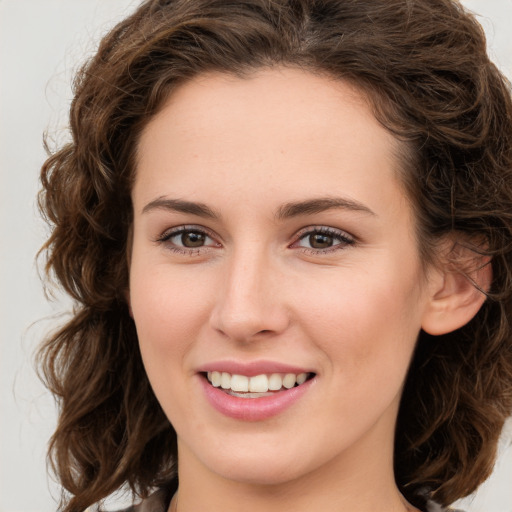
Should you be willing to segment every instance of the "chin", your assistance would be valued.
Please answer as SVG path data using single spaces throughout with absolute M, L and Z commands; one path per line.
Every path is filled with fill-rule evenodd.
M 297 466 L 290 462 L 283 464 L 275 460 L 264 463 L 260 460 L 255 464 L 251 464 L 246 461 L 238 461 L 233 464 L 221 464 L 221 467 L 215 468 L 218 475 L 226 479 L 253 486 L 265 486 L 285 484 L 298 479 L 302 476 L 302 471 Z
M 299 445 L 289 446 L 282 446 L 286 443 L 269 440 L 264 443 L 254 441 L 248 444 L 229 445 L 225 450 L 200 450 L 200 464 L 210 472 L 217 474 L 221 478 L 253 486 L 264 486 L 284 484 L 294 481 L 319 468 L 330 460 L 329 454 L 323 454 L 326 459 L 319 457 L 317 452 L 313 457 Z

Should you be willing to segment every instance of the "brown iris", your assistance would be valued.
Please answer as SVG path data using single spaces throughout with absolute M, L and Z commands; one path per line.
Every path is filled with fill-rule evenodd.
M 332 247 L 334 241 L 332 236 L 327 234 L 319 233 L 314 233 L 309 236 L 309 243 L 312 248 L 319 249 L 323 249 L 327 248 Z
M 191 248 L 201 247 L 204 245 L 206 236 L 202 233 L 193 231 L 189 231 L 181 234 L 181 242 L 184 247 Z

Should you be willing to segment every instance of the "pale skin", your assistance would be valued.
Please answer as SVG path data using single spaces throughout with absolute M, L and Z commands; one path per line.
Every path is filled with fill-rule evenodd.
M 414 216 L 398 175 L 397 142 L 375 119 L 363 97 L 351 86 L 296 69 L 263 69 L 244 79 L 217 73 L 201 76 L 180 87 L 145 129 L 140 140 L 133 193 L 134 218 L 129 299 L 146 370 L 157 397 L 177 433 L 179 460 L 179 512 L 298 511 L 400 512 L 415 509 L 405 501 L 395 485 L 393 470 L 393 435 L 402 387 L 420 328 L 437 335 L 463 326 L 478 310 L 485 298 L 464 277 L 448 268 L 424 268 L 418 253 Z M 292 364 L 315 374 L 308 392 L 284 411 L 263 421 L 246 421 L 224 416 L 205 399 L 197 369 L 214 361 L 263 361 Z M 489 266 L 472 275 L 484 288 L 490 279 Z

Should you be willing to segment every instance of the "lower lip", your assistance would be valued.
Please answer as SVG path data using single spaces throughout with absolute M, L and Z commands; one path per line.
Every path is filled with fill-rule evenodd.
M 271 396 L 267 396 L 259 398 L 242 398 L 229 395 L 219 388 L 213 387 L 205 378 L 201 376 L 201 382 L 207 398 L 211 405 L 218 411 L 224 415 L 236 419 L 246 421 L 261 421 L 278 415 L 301 399 L 310 388 L 314 379 L 310 379 L 301 385 L 283 391 L 277 392 Z

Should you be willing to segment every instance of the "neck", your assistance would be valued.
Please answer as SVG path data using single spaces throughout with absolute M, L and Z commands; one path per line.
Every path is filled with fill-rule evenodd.
M 348 509 L 352 512 L 373 512 L 377 510 L 384 512 L 419 512 L 403 498 L 397 489 L 387 490 L 387 494 L 368 496 L 368 489 L 356 499 L 348 497 L 342 486 L 338 487 L 335 493 L 327 485 L 323 487 L 324 493 L 319 493 L 319 488 L 305 492 L 304 488 L 295 490 L 295 486 L 278 485 L 274 487 L 262 486 L 246 486 L 238 484 L 212 489 L 201 489 L 201 493 L 182 484 L 170 505 L 169 512 L 188 512 L 200 510 L 204 512 L 225 512 L 238 511 L 243 507 L 244 512 L 259 512 L 263 510 L 270 512 L 281 512 L 285 510 L 292 510 L 296 512 L 310 512 L 314 510 L 321 510 L 325 512 L 337 512 Z
M 172 502 L 169 512 L 189 512 L 201 510 L 203 512 L 237 512 L 242 509 L 246 512 L 281 512 L 286 509 L 296 512 L 310 512 L 315 509 L 325 512 L 337 512 L 348 509 L 352 512 L 411 512 L 416 510 L 405 501 L 395 484 L 392 463 L 392 442 L 368 453 L 345 453 L 343 457 L 336 458 L 319 468 L 299 477 L 273 484 L 261 484 L 230 479 L 209 470 L 183 445 L 179 445 L 179 506 L 176 511 Z

